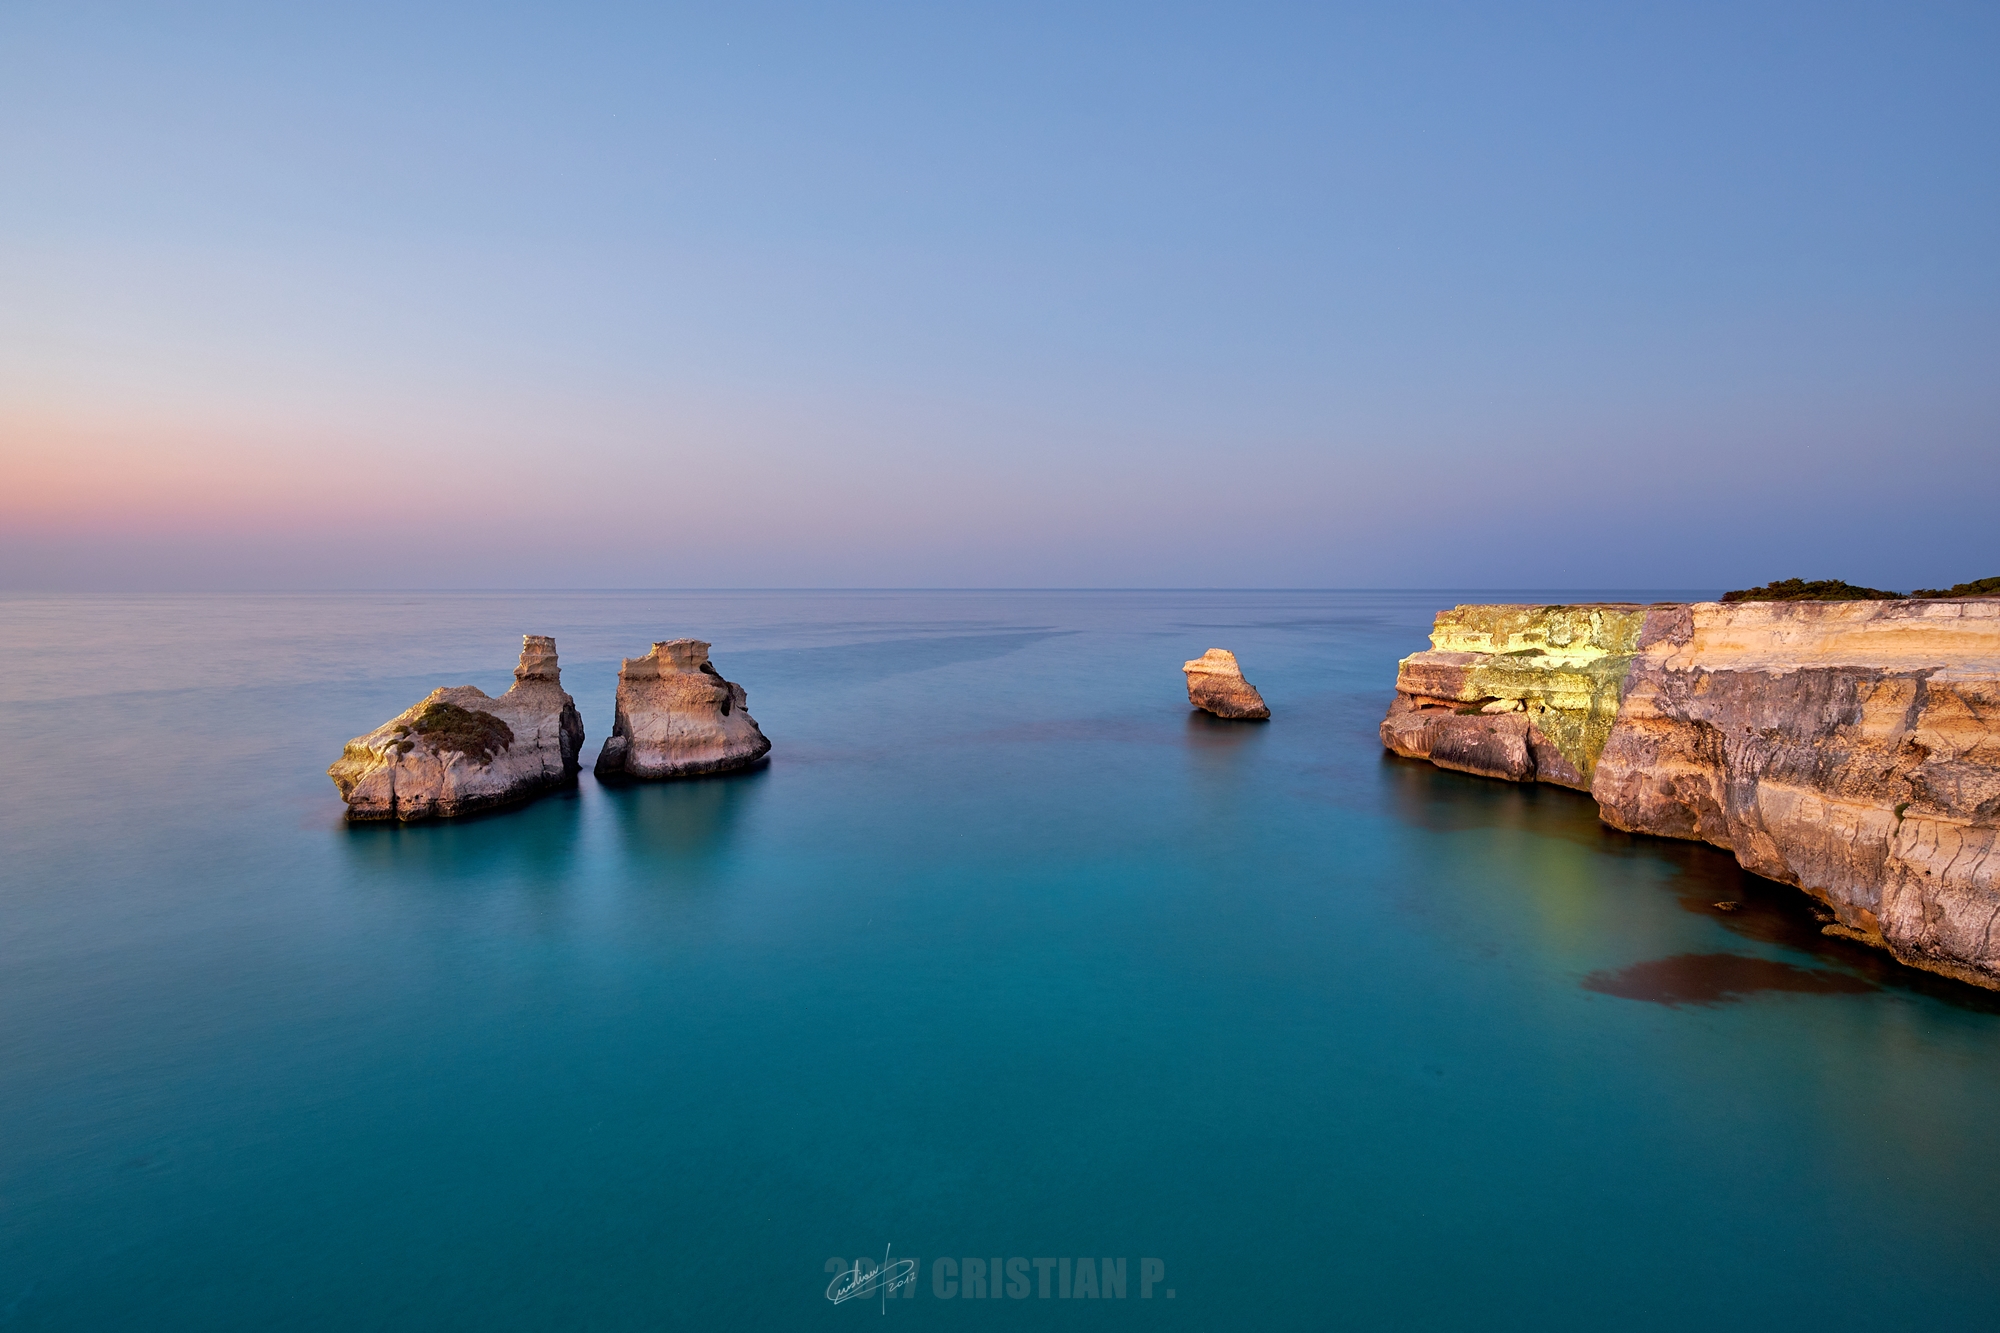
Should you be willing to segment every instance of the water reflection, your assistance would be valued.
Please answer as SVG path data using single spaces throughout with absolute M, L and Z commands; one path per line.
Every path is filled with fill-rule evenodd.
M 576 789 L 542 795 L 531 802 L 453 819 L 404 824 L 393 821 L 343 825 L 334 838 L 343 856 L 355 869 L 432 881 L 475 881 L 500 877 L 551 880 L 563 876 L 574 862 L 581 828 L 581 799 Z
M 1402 758 L 1383 750 L 1380 766 L 1389 812 L 1406 825 L 1431 833 L 1450 833 L 1487 829 L 1520 830 L 1614 851 L 1614 839 L 1625 839 L 1598 820 L 1596 804 L 1587 794 L 1551 785 L 1514 783 L 1441 769 L 1425 761 Z
M 1903 965 L 1882 950 L 1822 932 L 1832 914 L 1801 889 L 1747 873 L 1729 852 L 1700 843 L 1624 833 L 1603 824 L 1589 795 L 1553 786 L 1513 783 L 1463 774 L 1385 753 L 1380 766 L 1389 811 L 1404 824 L 1432 833 L 1507 829 L 1584 846 L 1600 855 L 1662 867 L 1670 872 L 1661 882 L 1681 910 L 1710 919 L 1746 941 L 1778 946 L 1835 968 L 1863 989 L 1917 993 L 1972 1012 L 2000 1013 L 2000 994 Z M 1700 994 L 1705 985 L 1750 980 L 1750 973 L 1730 973 L 1733 963 L 1694 964 L 1686 959 L 1740 956 L 1685 954 L 1640 965 L 1626 984 L 1667 994 Z M 1849 993 L 1837 987 L 1758 986 L 1751 989 L 1816 990 L 1820 993 Z M 1683 998 L 1662 1003 L 1713 1003 L 1719 1001 Z M 1589 876 L 1585 892 L 1602 886 Z M 1708 982 L 1694 975 L 1707 967 Z
M 1270 733 L 1269 721 L 1225 719 L 1198 709 L 1189 709 L 1184 728 L 1184 740 L 1191 752 L 1203 757 L 1235 759 L 1253 752 Z
M 602 788 L 624 853 L 633 863 L 666 867 L 708 864 L 728 852 L 739 824 L 766 784 L 769 767 L 767 762 L 745 772 L 656 783 L 622 784 Z

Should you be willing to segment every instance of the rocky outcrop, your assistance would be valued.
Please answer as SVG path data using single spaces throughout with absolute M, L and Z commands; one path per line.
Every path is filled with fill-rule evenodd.
M 593 771 L 601 779 L 631 778 L 652 780 L 722 773 L 745 768 L 761 759 L 772 747 L 747 711 L 745 690 L 721 677 L 709 660 L 709 643 L 691 639 L 656 642 L 645 657 L 624 660 L 620 671 L 613 733 L 602 748 Z
M 1459 770 L 1517 781 L 1546 781 L 1586 791 L 1618 711 L 1622 683 L 1638 646 L 1648 608 L 1637 604 L 1460 606 L 1436 615 L 1431 649 L 1405 658 L 1399 666 L 1396 697 L 1380 729 L 1384 744 L 1394 752 Z
M 1731 850 L 1751 872 L 1798 886 L 1822 902 L 1833 919 L 1826 930 L 1878 945 L 1911 965 L 2000 989 L 2000 605 L 1990 600 L 1901 600 L 1588 607 L 1461 607 L 1439 615 L 1433 650 L 1406 658 L 1381 736 L 1391 750 L 1489 776 L 1560 782 L 1590 790 L 1606 823 L 1628 831 L 1700 840 Z M 1506 647 L 1541 634 L 1573 643 L 1583 622 L 1598 625 L 1589 704 L 1563 703 L 1563 667 L 1531 680 L 1536 654 Z M 1513 626 L 1520 638 L 1480 631 Z
M 1211 647 L 1202 657 L 1183 663 L 1189 700 L 1194 707 L 1226 719 L 1262 720 L 1270 718 L 1270 712 L 1258 691 L 1244 678 L 1233 652 Z
M 520 801 L 544 791 L 575 784 L 580 767 L 578 757 L 585 734 L 572 698 L 562 690 L 554 639 L 529 634 L 524 645 L 514 684 L 498 699 L 471 685 L 437 689 L 416 705 L 367 734 L 348 742 L 341 757 L 328 770 L 354 821 L 447 818 Z

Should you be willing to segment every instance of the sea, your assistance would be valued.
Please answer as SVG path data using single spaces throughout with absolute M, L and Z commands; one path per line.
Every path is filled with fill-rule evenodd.
M 2000 1327 L 2000 996 L 1907 970 L 1824 934 L 1802 893 L 1743 875 L 1725 851 L 1607 830 L 1583 794 L 1483 780 L 1387 756 L 1376 737 L 1400 657 L 1423 647 L 1433 612 L 1464 600 L 1666 600 L 1687 592 L 1579 592 L 506 592 L 0 597 L 0 1330 L 787 1330 L 791 1329 L 1924 1330 Z M 443 685 L 507 686 L 524 633 L 553 634 L 588 734 L 579 786 L 502 813 L 412 827 L 350 826 L 325 770 L 344 745 Z M 701 637 L 775 746 L 765 767 L 726 778 L 606 788 L 587 769 L 610 725 L 618 660 L 678 636 Z M 1269 723 L 1224 722 L 1189 710 L 1180 664 L 1227 647 L 1272 706 Z

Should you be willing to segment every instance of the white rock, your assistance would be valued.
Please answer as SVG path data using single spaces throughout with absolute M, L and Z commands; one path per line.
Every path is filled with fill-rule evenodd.
M 727 772 L 747 767 L 762 758 L 772 747 L 747 711 L 744 688 L 723 679 L 709 662 L 709 644 L 692 638 L 657 642 L 646 656 L 622 661 L 613 733 L 600 752 L 594 771 L 599 778 L 665 779 Z
M 526 799 L 538 793 L 576 783 L 584 731 L 572 698 L 562 690 L 554 639 L 528 635 L 512 687 L 496 699 L 474 686 L 442 688 L 373 731 L 351 741 L 328 771 L 349 808 L 349 820 L 416 820 L 457 816 Z

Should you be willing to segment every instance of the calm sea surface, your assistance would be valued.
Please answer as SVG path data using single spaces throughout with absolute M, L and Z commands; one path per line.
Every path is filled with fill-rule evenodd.
M 1375 736 L 1399 656 L 1422 646 L 1432 611 L 1476 593 L 531 594 L 1 599 L 0 755 L 0 1328 L 113 1330 L 545 1330 L 875 1328 L 1870 1329 L 1995 1327 L 2000 1289 L 2000 1004 L 1822 938 L 1796 892 L 1742 878 L 1725 853 L 1605 831 L 1583 796 L 1481 781 L 1383 757 Z M 609 728 L 617 659 L 668 636 L 704 637 L 776 746 L 768 769 L 733 778 L 571 794 L 453 825 L 348 828 L 325 770 L 342 745 L 442 684 L 507 685 L 524 632 L 553 633 L 588 732 L 586 765 Z M 967 1299 L 972 1258 L 1064 1260 L 1077 1280 L 1126 1260 L 1127 1295 Z M 1188 711 L 1179 666 L 1212 645 L 1234 649 L 1276 713 L 1269 725 L 1218 723 Z M 830 1268 L 916 1257 L 915 1296 L 829 1303 Z

